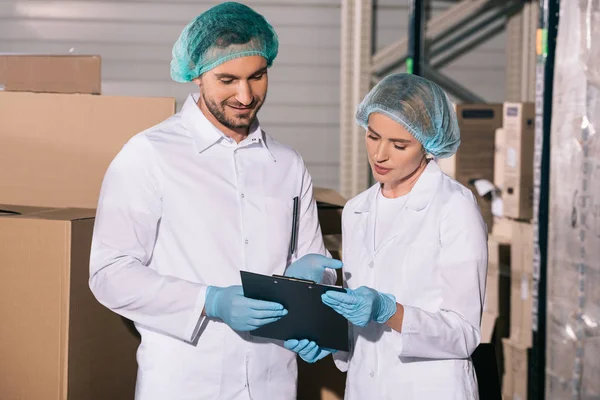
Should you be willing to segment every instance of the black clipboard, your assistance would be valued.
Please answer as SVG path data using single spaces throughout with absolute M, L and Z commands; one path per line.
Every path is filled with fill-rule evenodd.
M 262 337 L 281 340 L 296 339 L 308 339 L 314 341 L 321 347 L 343 351 L 348 351 L 348 322 L 345 318 L 323 303 L 320 296 L 328 290 L 345 292 L 344 288 L 317 284 L 311 281 L 279 276 L 269 276 L 245 271 L 241 271 L 241 278 L 244 292 L 244 296 L 255 299 L 280 303 L 288 310 L 288 314 L 275 322 L 261 327 L 250 332 L 252 335 Z

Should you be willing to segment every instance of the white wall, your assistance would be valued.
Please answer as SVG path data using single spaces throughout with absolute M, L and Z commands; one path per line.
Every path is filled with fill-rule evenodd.
M 169 72 L 172 45 L 185 25 L 193 18 L 217 2 L 190 0 L 104 0 L 52 1 L 0 0 L 0 52 L 59 53 L 98 54 L 102 56 L 103 93 L 108 95 L 171 96 L 176 98 L 180 107 L 188 92 L 195 91 L 194 85 L 171 82 Z M 274 26 L 280 38 L 280 52 L 270 73 L 270 88 L 267 102 L 259 114 L 263 127 L 277 139 L 294 147 L 302 154 L 312 174 L 316 185 L 339 188 L 339 79 L 340 57 L 340 0 L 247 0 L 243 1 L 263 14 Z M 489 101 L 502 101 L 504 91 L 504 38 L 499 37 L 483 47 L 455 62 L 444 71 Z M 406 34 L 408 22 L 407 0 L 379 0 L 378 5 L 378 48 Z M 443 9 L 447 4 L 434 7 Z

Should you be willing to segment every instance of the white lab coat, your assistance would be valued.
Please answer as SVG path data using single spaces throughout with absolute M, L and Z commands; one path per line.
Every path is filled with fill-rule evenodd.
M 137 400 L 265 399 L 295 399 L 297 375 L 296 355 L 277 342 L 256 338 L 247 333 L 235 332 L 222 322 L 201 317 L 207 285 L 228 286 L 241 284 L 239 271 L 244 270 L 266 274 L 282 274 L 289 263 L 307 253 L 326 254 L 319 225 L 310 176 L 298 153 L 272 139 L 255 124 L 247 138 L 238 144 L 226 137 L 205 118 L 196 105 L 197 96 L 190 96 L 180 112 L 158 125 L 137 135 L 128 142 L 110 165 L 103 182 L 94 230 L 90 267 L 90 288 L 101 303 L 134 322 L 143 339 L 137 353 L 138 369 L 136 396 Z M 300 198 L 297 253 L 289 257 L 292 223 L 293 199 L 296 195 Z M 326 275 L 330 284 L 335 277 L 333 272 Z
M 431 400 L 478 400 L 476 376 L 470 356 L 480 341 L 480 322 L 484 297 L 487 268 L 487 230 L 472 192 L 442 173 L 435 161 L 430 161 L 410 193 L 403 210 L 398 214 L 390 231 L 376 249 L 374 240 L 376 199 L 380 188 L 377 184 L 349 201 L 343 211 L 343 253 L 345 286 L 354 289 L 364 285 L 395 296 L 398 303 L 405 307 L 402 333 L 392 330 L 384 324 L 371 323 L 363 328 L 352 326 L 351 352 L 334 354 L 336 365 L 343 371 L 347 370 L 346 400 L 376 399 Z

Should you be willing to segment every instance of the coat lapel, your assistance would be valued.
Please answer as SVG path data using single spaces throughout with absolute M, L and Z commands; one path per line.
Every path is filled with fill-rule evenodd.
M 370 258 L 373 258 L 375 251 L 375 216 L 376 199 L 380 189 L 380 184 L 377 183 L 368 189 L 368 193 L 360 204 L 358 204 L 354 212 L 358 220 L 356 227 L 358 228 L 357 237 L 362 238 L 362 242 L 364 243 Z

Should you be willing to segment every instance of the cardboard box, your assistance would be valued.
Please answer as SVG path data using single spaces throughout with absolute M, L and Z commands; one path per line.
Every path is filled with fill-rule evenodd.
M 328 357 L 312 365 L 307 363 L 298 358 L 298 380 L 297 399 L 318 400 L 340 400 L 344 399 L 346 377 L 346 373 L 341 372 L 334 364 L 332 357 Z
M 489 262 L 488 266 L 486 281 L 486 290 L 484 302 L 483 311 L 490 314 L 494 316 L 495 319 L 499 314 L 499 289 L 500 275 L 498 265 L 490 263 Z
M 484 303 L 484 311 L 492 313 L 498 316 L 509 316 L 510 312 L 510 269 L 511 245 L 496 241 L 493 236 L 488 239 L 488 270 L 486 288 L 486 299 Z
M 508 339 L 503 339 L 503 345 L 505 365 L 502 388 L 503 396 L 504 400 L 528 400 L 527 391 L 529 348 L 521 344 Z
M 346 203 L 346 199 L 340 194 L 334 190 L 328 188 L 314 187 L 314 196 L 317 203 L 319 221 L 323 235 L 340 234 L 342 233 L 341 221 L 342 211 Z
M 492 343 L 494 338 L 494 332 L 497 318 L 497 314 L 485 311 L 482 313 L 481 324 L 481 343 Z
M 484 179 L 494 183 L 494 162 L 495 136 L 496 130 L 502 127 L 502 104 L 458 104 L 456 109 L 461 136 L 461 144 L 456 154 L 448 160 L 440 160 L 442 170 L 465 186 L 473 190 L 478 201 L 484 219 L 490 232 L 493 226 L 493 220 L 491 210 L 491 198 L 483 198 L 477 194 L 472 183 L 475 180 Z
M 326 248 L 331 254 L 334 259 L 342 260 L 342 234 L 331 234 L 323 236 L 324 242 Z
M 522 344 L 526 346 L 532 346 L 532 279 L 531 275 L 521 274 L 513 274 L 511 278 L 510 336 L 511 340 Z
M 443 172 L 450 177 L 454 179 L 456 179 L 456 154 L 452 156 L 447 158 L 438 159 L 437 161 L 438 165 L 442 171 Z
M 501 338 L 509 336 L 508 322 L 510 314 L 510 244 L 505 243 L 497 240 L 494 236 L 490 236 L 488 240 L 488 268 L 486 282 L 486 292 L 483 311 L 481 328 L 482 332 L 482 342 L 486 342 L 499 343 Z M 497 348 L 497 356 L 500 370 L 502 370 L 501 366 L 502 356 L 501 348 Z
M 506 131 L 502 128 L 498 128 L 495 133 L 494 160 L 494 185 L 498 188 L 502 190 L 504 188 L 505 180 L 504 175 L 505 163 Z
M 15 91 L 62 93 L 101 94 L 101 57 L 92 55 L 32 55 L 10 54 L 0 54 L 0 90 Z
M 512 220 L 503 217 L 499 217 L 493 216 L 493 224 L 492 231 L 491 235 L 498 241 L 504 243 L 510 243 L 512 240 Z
M 532 278 L 533 268 L 533 232 L 531 224 L 513 221 L 513 243 L 511 247 L 511 298 L 510 321 L 510 337 L 513 342 L 517 342 L 529 347 L 532 345 L 532 312 L 533 300 L 532 296 L 533 282 Z
M 510 244 L 491 235 L 488 239 L 488 269 L 486 283 L 486 293 L 482 318 L 481 330 L 482 336 L 482 343 L 491 343 L 495 344 L 497 365 L 499 374 L 502 376 L 504 369 L 504 358 L 502 346 L 500 345 L 502 338 L 508 338 L 510 334 L 509 326 L 510 312 Z
M 139 342 L 132 325 L 97 302 L 88 287 L 90 250 L 93 224 L 93 210 L 45 210 L 41 209 L 24 216 L 0 217 L 0 263 L 2 275 L 0 282 L 0 314 L 3 320 L 0 326 L 0 377 L 1 399 L 6 400 L 37 399 L 52 400 L 78 400 L 133 399 L 136 374 L 136 349 Z
M 511 265 L 511 270 L 529 275 L 532 275 L 533 271 L 533 226 L 531 223 L 516 221 L 511 221 L 512 227 Z
M 502 192 L 504 207 L 504 215 L 510 218 L 528 220 L 532 219 L 533 199 L 533 168 L 535 108 L 534 103 L 504 103 L 504 129 L 506 133 L 506 139 L 504 171 L 505 186 Z
M 11 206 L 25 206 L 59 208 L 96 208 L 101 183 L 108 165 L 128 140 L 134 135 L 166 119 L 175 112 L 175 101 L 171 98 L 149 98 L 56 94 L 0 92 L 0 140 L 2 144 L 0 155 L 0 204 Z
M 502 104 L 459 104 L 456 109 L 461 136 L 461 144 L 456 154 L 451 157 L 438 160 L 441 169 L 449 176 L 460 181 L 464 180 L 468 184 L 469 179 L 487 179 L 493 182 L 494 174 L 494 162 L 495 130 L 502 127 Z
M 331 256 L 336 259 L 342 260 L 342 212 L 347 200 L 333 189 L 314 187 L 314 195 L 317 203 L 318 215 L 326 249 L 330 252 Z M 342 285 L 342 270 L 337 270 L 338 279 L 336 284 Z

